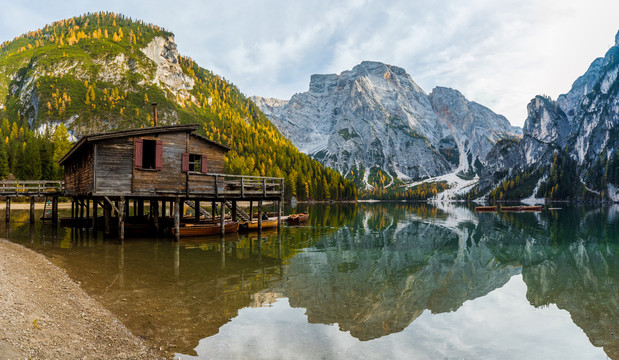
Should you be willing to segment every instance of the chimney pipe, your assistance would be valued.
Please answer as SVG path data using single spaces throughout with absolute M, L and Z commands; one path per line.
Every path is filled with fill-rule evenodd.
M 157 103 L 155 102 L 152 103 L 153 109 L 154 127 L 156 127 L 158 126 L 157 111 Z

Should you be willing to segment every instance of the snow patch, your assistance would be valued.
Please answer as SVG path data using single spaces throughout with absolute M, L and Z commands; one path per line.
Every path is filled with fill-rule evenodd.
M 436 195 L 437 196 L 430 200 L 434 202 L 439 201 L 447 201 L 455 199 L 456 195 L 461 195 L 472 189 L 479 181 L 479 177 L 477 176 L 470 180 L 465 180 L 459 177 L 456 172 L 452 172 L 452 173 L 430 178 L 424 180 L 411 183 L 406 185 L 407 189 L 424 183 L 432 183 L 446 181 L 449 187 L 450 188 Z
M 545 175 L 539 179 L 531 195 L 527 198 L 521 200 L 522 203 L 531 205 L 542 204 L 545 202 L 545 198 L 536 198 L 535 196 L 537 193 L 542 183 L 546 181 L 547 177 L 547 175 Z

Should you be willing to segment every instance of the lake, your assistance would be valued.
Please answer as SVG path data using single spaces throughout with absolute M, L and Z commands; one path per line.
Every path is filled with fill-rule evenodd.
M 541 213 L 476 213 L 460 204 L 380 203 L 361 203 L 352 205 L 318 205 L 294 209 L 310 211 L 309 224 L 298 226 L 283 226 L 280 231 L 183 240 L 128 238 L 124 245 L 97 232 L 72 230 L 40 223 L 28 224 L 28 211 L 13 211 L 10 224 L 0 223 L 0 235 L 39 251 L 68 273 L 84 290 L 115 314 L 134 334 L 183 359 L 335 359 L 619 359 L 619 207 L 581 207 L 561 205 L 555 210 L 544 209 Z

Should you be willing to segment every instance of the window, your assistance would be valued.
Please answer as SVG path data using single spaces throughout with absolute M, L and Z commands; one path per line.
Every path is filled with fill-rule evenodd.
M 161 140 L 141 139 L 135 138 L 135 167 L 139 169 L 145 169 L 162 170 L 162 163 L 163 145 Z
M 207 173 L 207 168 L 206 157 L 198 154 L 194 154 L 184 153 L 182 155 L 182 172 L 196 172 Z

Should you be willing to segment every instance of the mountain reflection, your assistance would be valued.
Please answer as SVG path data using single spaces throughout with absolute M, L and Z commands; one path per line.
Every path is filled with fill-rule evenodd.
M 306 251 L 294 257 L 286 268 L 286 276 L 277 291 L 289 298 L 291 306 L 305 308 L 310 323 L 337 323 L 342 331 L 350 331 L 351 335 L 361 340 L 370 340 L 403 330 L 427 309 L 434 313 L 456 311 L 465 301 L 476 299 L 504 285 L 514 275 L 521 272 L 528 287 L 527 298 L 536 307 L 554 304 L 570 313 L 575 324 L 585 331 L 593 345 L 602 347 L 611 358 L 619 357 L 617 333 L 619 320 L 619 233 L 617 223 L 612 221 L 615 209 L 599 209 L 589 212 L 579 209 L 567 209 L 537 213 L 474 214 L 467 209 L 450 206 L 435 207 L 398 205 L 388 206 L 382 205 L 364 205 L 352 222 L 358 226 L 345 227 L 318 241 L 314 247 L 318 251 Z

